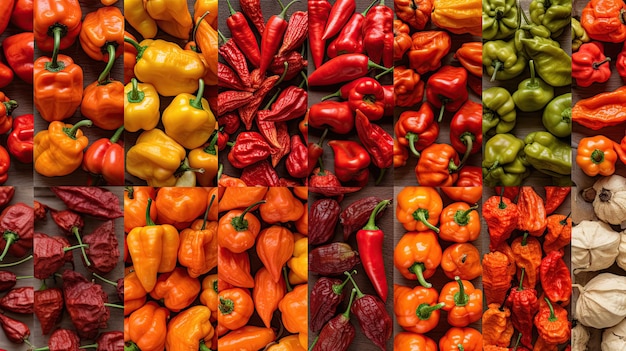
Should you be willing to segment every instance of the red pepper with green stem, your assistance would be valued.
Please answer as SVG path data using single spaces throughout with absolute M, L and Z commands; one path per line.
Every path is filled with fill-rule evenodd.
M 309 126 L 318 129 L 328 129 L 332 132 L 339 134 L 347 134 L 353 131 L 354 125 L 354 113 L 347 102 L 328 101 L 324 101 L 312 105 L 309 110 Z
M 307 176 L 311 174 L 318 164 L 318 161 L 323 154 L 324 150 L 323 145 L 325 138 L 328 132 L 328 129 L 325 129 L 317 143 L 308 143 L 308 153 L 307 157 L 308 161 L 307 170 Z
M 418 111 L 406 111 L 401 113 L 394 127 L 394 131 L 399 144 L 410 148 L 412 154 L 420 158 L 420 151 L 431 145 L 437 140 L 439 133 L 439 124 L 435 122 L 433 112 L 431 106 L 428 102 L 424 102 Z
M 462 154 L 461 165 L 465 164 L 469 156 L 482 151 L 482 104 L 468 100 L 457 112 L 452 119 L 450 123 L 450 139 L 452 147 L 460 154 Z
M 330 12 L 323 34 L 322 39 L 326 40 L 329 39 L 338 33 L 339 33 L 356 9 L 356 0 L 337 0 L 333 5 Z
M 236 168 L 242 168 L 266 159 L 270 156 L 270 147 L 265 140 L 262 135 L 257 132 L 241 132 L 237 137 L 228 155 L 228 159 L 232 166 Z
M 381 63 L 386 67 L 392 67 L 394 59 L 393 57 L 394 51 L 394 36 L 393 29 L 394 11 L 385 5 L 385 0 L 380 0 L 379 4 L 373 7 L 367 15 L 363 24 L 363 39 L 365 51 L 374 63 Z
M 234 10 L 229 0 L 226 1 L 231 15 L 227 18 L 226 23 L 232 35 L 232 39 L 239 48 L 245 55 L 245 56 L 255 67 L 259 67 L 261 59 L 261 53 L 256 38 L 249 25 L 247 20 L 243 14 Z
M 7 63 L 18 77 L 27 83 L 33 85 L 34 51 L 34 36 L 32 32 L 24 32 L 17 34 L 5 38 L 2 42 L 2 46 Z
M 426 85 L 426 99 L 436 108 L 440 108 L 438 122 L 442 121 L 444 109 L 449 112 L 455 112 L 468 100 L 467 81 L 467 72 L 464 68 L 447 65 L 440 69 L 429 78 Z
M 311 54 L 315 68 L 321 67 L 325 54 L 326 39 L 322 39 L 324 31 L 332 6 L 328 0 L 308 0 L 309 24 L 309 43 Z
M 278 51 L 278 56 L 282 56 L 291 51 L 295 50 L 302 45 L 308 36 L 308 12 L 302 11 L 297 11 L 292 14 L 284 34 L 282 44 Z
M 286 5 L 278 15 L 273 15 L 268 20 L 265 29 L 262 34 L 261 43 L 261 54 L 259 68 L 259 75 L 264 76 L 281 44 L 283 37 L 288 26 L 288 22 L 285 20 L 286 12 L 294 3 L 300 0 L 294 0 Z
M 512 322 L 514 326 L 522 335 L 521 341 L 523 345 L 532 349 L 532 341 L 533 319 L 539 308 L 536 290 L 531 288 L 523 289 L 523 281 L 526 269 L 522 268 L 519 286 L 517 289 L 513 288 L 507 300 L 507 304 L 511 310 Z
M 344 54 L 331 59 L 316 69 L 308 78 L 308 86 L 321 86 L 332 85 L 353 80 L 365 76 L 372 68 L 386 70 L 386 68 L 371 61 L 368 56 L 361 54 Z
M 354 13 L 343 27 L 336 38 L 328 45 L 327 55 L 332 58 L 345 54 L 354 53 L 364 54 L 363 39 L 363 24 L 365 20 L 365 16 L 377 0 L 373 0 L 375 1 L 367 7 L 362 13 Z
M 383 302 L 387 300 L 388 292 L 388 288 L 382 250 L 384 237 L 384 233 L 380 228 L 376 226 L 375 220 L 379 213 L 383 211 L 391 202 L 390 200 L 384 200 L 379 202 L 372 212 L 367 223 L 362 229 L 357 232 L 357 243 L 362 263 L 369 279 L 377 293 Z
M 83 159 L 82 168 L 89 173 L 102 176 L 109 186 L 116 186 L 124 185 L 124 148 L 118 141 L 123 134 L 124 129 L 121 125 L 110 139 L 104 138 L 97 140 L 89 146 L 84 155 Z
M 301 117 L 307 112 L 308 92 L 300 86 L 289 86 L 282 91 L 277 97 L 276 102 L 272 105 L 270 110 L 267 109 L 259 111 L 257 119 L 272 122 L 284 122 Z
M 381 84 L 376 79 L 367 79 L 361 80 L 353 86 L 348 95 L 348 104 L 354 113 L 359 109 L 370 121 L 378 120 L 382 118 L 384 114 L 384 91 Z
M 33 163 L 33 146 L 34 124 L 34 119 L 33 114 L 26 114 L 14 118 L 11 132 L 7 138 L 7 148 L 10 154 L 20 162 L 25 163 Z
M 386 169 L 392 166 L 393 162 L 393 138 L 390 134 L 377 124 L 370 123 L 370 121 L 360 110 L 356 110 L 356 118 L 355 123 L 358 137 L 363 145 L 371 156 L 372 163 L 381 170 L 378 178 L 375 184 L 379 184 L 383 178 Z
M 349 302 L 345 312 L 329 320 L 327 324 L 321 329 L 320 333 L 316 338 L 312 346 L 312 351 L 346 351 L 354 339 L 356 334 L 355 328 L 350 321 L 350 311 L 353 303 L 356 290 L 354 287 L 351 293 Z
M 13 118 L 12 118 L 11 114 L 14 109 L 18 107 L 18 103 L 14 100 L 10 99 L 2 92 L 0 92 L 0 134 L 3 134 L 7 132 L 11 129 L 12 125 Z
M 0 255 L 0 262 L 4 259 L 8 253 L 17 258 L 24 257 L 29 250 L 33 248 L 34 220 L 34 209 L 23 203 L 18 203 L 9 206 L 4 209 L 0 215 L 0 230 L 2 233 L 0 240 L 0 247 L 3 251 Z
M 16 284 L 17 280 L 33 278 L 33 276 L 16 276 L 16 274 L 10 271 L 0 271 L 0 291 L 6 291 L 13 288 Z
M 328 142 L 328 145 L 333 149 L 334 155 L 334 159 L 335 173 L 338 179 L 342 182 L 355 182 L 359 186 L 366 186 L 369 176 L 369 171 L 368 167 L 371 161 L 371 158 L 367 151 L 362 145 L 357 142 L 349 140 L 333 140 Z

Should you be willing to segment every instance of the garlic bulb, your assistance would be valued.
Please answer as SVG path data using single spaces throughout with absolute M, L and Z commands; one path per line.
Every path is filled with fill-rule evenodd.
M 622 320 L 620 323 L 613 327 L 605 330 L 603 333 L 602 338 L 601 350 L 605 351 L 626 350 L 626 320 Z
M 577 320 L 585 326 L 597 328 L 606 328 L 613 327 L 626 317 L 626 277 L 610 273 L 601 273 L 592 279 L 583 287 L 577 284 L 572 285 L 580 290 L 580 294 L 576 303 L 575 316 Z
M 572 228 L 571 257 L 573 271 L 598 271 L 610 267 L 615 261 L 619 253 L 618 249 L 620 242 L 620 234 L 612 230 L 610 226 L 604 222 L 592 221 L 583 221 Z
M 578 323 L 576 326 L 571 329 L 571 351 L 587 351 L 587 345 L 590 339 L 590 333 L 582 324 Z

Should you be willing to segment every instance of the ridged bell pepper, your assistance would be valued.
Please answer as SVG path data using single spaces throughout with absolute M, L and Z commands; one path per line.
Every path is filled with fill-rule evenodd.
M 33 30 L 38 49 L 47 52 L 62 50 L 66 49 L 72 45 L 79 34 L 81 29 L 82 10 L 78 0 L 68 0 L 64 1 L 52 0 L 39 0 L 35 2 L 34 11 L 34 25 Z
M 8 97 L 2 92 L 0 92 L 0 134 L 3 134 L 11 130 L 13 119 L 11 114 L 14 109 L 18 107 L 17 101 L 13 100 Z
M 592 177 L 597 175 L 610 176 L 615 172 L 615 166 L 618 156 L 614 148 L 614 142 L 610 139 L 602 135 L 598 135 L 593 137 L 585 137 L 580 140 L 577 148 L 576 163 L 585 174 Z
M 530 78 L 525 79 L 520 82 L 517 89 L 513 94 L 512 97 L 515 104 L 518 109 L 525 112 L 534 112 L 543 109 L 554 96 L 554 88 L 535 75 L 535 67 L 534 60 L 530 60 L 528 64 L 530 68 Z
M 407 24 L 401 20 L 396 19 L 393 23 L 394 33 L 394 54 L 393 58 L 398 61 L 403 59 L 405 53 L 411 48 L 412 44 L 411 38 L 409 34 L 410 32 L 408 24 Z
M 298 234 L 294 234 L 295 244 L 294 242 L 293 256 L 287 262 L 287 266 L 289 267 L 290 271 L 288 276 L 290 284 L 301 284 L 307 282 L 308 278 L 308 237 Z
M 89 127 L 92 123 L 88 120 L 84 120 L 72 125 L 57 121 L 50 123 L 47 130 L 41 130 L 35 136 L 33 141 L 34 167 L 37 172 L 48 177 L 68 175 L 80 167 L 83 159 L 83 151 L 87 146 L 89 141 L 79 128 L 85 126 Z
M 462 280 L 457 276 L 454 281 L 446 284 L 442 289 L 439 298 L 439 302 L 444 302 L 443 310 L 448 312 L 447 320 L 450 325 L 457 327 L 464 327 L 481 319 L 482 313 L 482 291 L 474 288 L 473 284 L 467 280 Z
M 82 168 L 89 173 L 102 176 L 109 186 L 119 186 L 124 185 L 124 148 L 118 141 L 123 134 L 124 126 L 118 128 L 114 134 L 110 139 L 106 138 L 102 138 L 97 140 L 88 147 L 83 157 Z
M 255 309 L 255 305 L 249 291 L 245 289 L 234 287 L 235 288 L 221 289 L 218 294 L 218 324 L 230 330 L 235 330 L 241 328 L 247 324 Z
M 134 267 L 130 266 L 128 270 L 129 272 L 125 274 L 124 279 L 124 316 L 128 315 L 146 304 L 146 299 L 147 293 L 143 287 L 134 270 Z
M 543 33 L 533 33 L 532 26 L 530 32 L 533 37 L 524 37 L 524 35 L 520 38 L 516 37 L 514 41 L 521 43 L 527 56 L 534 61 L 536 72 L 545 82 L 554 87 L 570 86 L 572 79 L 572 68 L 571 70 L 572 60 L 570 54 L 561 48 L 559 42 L 543 36 Z
M 32 85 L 33 83 L 34 42 L 34 37 L 32 32 L 23 32 L 5 38 L 2 42 L 2 47 L 6 61 L 16 75 L 25 82 Z
M 149 186 L 155 186 L 159 187 L 170 186 L 174 186 L 176 182 L 176 175 L 186 155 L 185 149 L 170 137 L 159 129 L 153 129 L 141 133 L 134 146 L 129 149 L 126 155 L 126 166 L 127 172 L 142 179 L 146 180 Z
M 7 138 L 7 149 L 12 156 L 20 162 L 25 163 L 33 163 L 33 147 L 34 125 L 34 116 L 31 114 L 26 114 L 14 118 L 11 132 Z
M 260 232 L 257 238 L 256 251 L 259 258 L 271 275 L 275 282 L 280 281 L 282 274 L 282 269 L 286 262 L 292 257 L 295 244 L 293 235 L 291 231 L 284 227 L 275 225 L 264 229 Z
M 406 187 L 400 191 L 397 197 L 397 204 L 396 217 L 406 230 L 411 231 L 424 231 L 429 229 L 438 233 L 439 229 L 435 226 L 439 223 L 439 218 L 443 207 L 443 203 L 439 194 L 434 188 L 428 187 Z
M 419 185 L 424 186 L 442 187 L 451 186 L 456 182 L 459 176 L 458 172 L 463 165 L 460 163 L 458 155 L 452 146 L 448 144 L 440 144 L 434 143 L 423 150 L 415 169 L 416 178 Z
M 456 34 L 461 34 L 468 33 L 475 36 L 482 36 L 482 6 L 480 0 L 457 1 L 455 0 L 433 0 L 433 10 L 431 14 L 431 20 L 434 25 Z
M 611 76 L 611 71 L 609 65 L 611 58 L 604 55 L 604 45 L 600 42 L 589 42 L 581 45 L 578 51 L 572 54 L 572 76 L 576 81 L 577 86 L 587 87 L 595 83 L 603 83 L 609 80 Z
M 463 243 L 476 240 L 479 236 L 481 226 L 478 212 L 476 211 L 477 207 L 475 206 L 469 207 L 471 206 L 464 202 L 455 202 L 445 207 L 442 211 L 440 218 L 440 230 L 439 235 L 442 240 L 458 243 Z
M 163 112 L 162 117 L 162 121 L 166 134 L 187 149 L 193 149 L 199 147 L 205 143 L 214 132 L 216 124 L 216 120 L 210 108 L 207 100 L 202 97 L 204 92 L 204 79 L 199 79 L 199 88 L 196 96 L 186 93 L 178 94 Z
M 525 142 L 511 134 L 498 134 L 486 141 L 484 148 L 484 156 L 482 164 L 484 182 L 485 186 L 493 186 L 497 185 L 512 186 L 517 186 L 521 184 L 522 180 L 530 174 L 530 170 L 526 167 L 530 164 L 522 157 Z
M 167 323 L 170 313 L 168 309 L 161 307 L 154 301 L 150 301 L 140 308 L 132 313 L 129 317 L 124 320 L 124 332 L 125 350 L 128 346 L 128 351 L 156 351 L 164 349 L 166 339 Z
M 483 313 L 482 320 L 483 325 L 482 330 L 484 345 L 490 345 L 504 347 L 509 350 L 507 346 L 510 344 L 514 331 L 511 321 L 511 311 L 503 304 L 492 303 L 488 305 L 488 309 Z
M 437 303 L 439 295 L 436 289 L 432 288 L 426 288 L 419 285 L 412 288 L 394 284 L 394 311 L 397 322 L 403 329 L 410 332 L 422 334 L 430 331 L 437 327 L 440 317 L 441 309 L 446 303 Z
M 182 187 L 166 187 L 159 190 L 155 200 L 157 207 L 157 215 L 160 224 L 171 224 L 179 230 L 189 227 L 198 217 L 204 214 L 210 200 L 207 195 L 209 189 L 198 187 L 193 187 L 189 189 Z
M 220 217 L 219 224 L 219 229 L 218 244 L 222 247 L 224 247 L 235 253 L 241 253 L 251 248 L 254 244 L 260 230 L 260 222 L 256 216 L 250 212 L 254 208 L 262 202 L 258 202 L 249 206 L 244 210 L 232 210 Z
M 129 38 L 125 37 L 124 41 L 133 45 L 138 50 L 137 61 L 134 70 L 137 79 L 143 82 L 152 84 L 160 95 L 167 96 L 174 96 L 184 93 L 191 93 L 197 91 L 199 86 L 199 79 L 205 75 L 206 68 L 204 63 L 196 53 L 182 48 L 176 44 L 159 39 L 155 40 L 149 39 L 143 40 L 140 44 Z
M 572 0 L 532 0 L 529 6 L 530 17 L 533 23 L 545 26 L 551 33 L 551 37 L 555 38 L 561 35 L 561 34 L 566 27 L 570 25 L 572 9 Z
M 519 9 L 515 0 L 488 0 L 482 2 L 482 36 L 484 40 L 506 39 L 514 35 L 520 23 L 520 18 Z
M 481 333 L 475 329 L 467 327 L 463 328 L 451 327 L 439 341 L 439 349 L 442 350 L 476 351 L 481 351 L 483 348 L 483 339 Z
M 190 277 L 194 278 L 207 273 L 217 265 L 217 235 L 218 223 L 215 221 L 210 221 L 198 219 L 192 224 L 190 228 L 185 229 L 180 232 L 180 243 L 178 253 L 178 259 L 180 264 L 186 268 Z M 207 206 L 207 215 L 209 209 Z
M 590 37 L 595 40 L 618 43 L 626 41 L 626 20 L 624 20 L 624 13 L 626 10 L 626 3 L 619 0 L 590 0 L 582 11 L 580 22 L 582 26 Z
M 214 328 L 210 321 L 211 312 L 209 308 L 201 305 L 191 307 L 180 313 L 169 322 L 168 325 L 165 346 L 168 351 L 179 351 L 202 350 L 201 340 L 211 340 L 215 332 Z
M 482 60 L 486 70 L 486 74 L 491 77 L 490 81 L 499 80 L 508 80 L 518 76 L 526 69 L 527 58 L 515 48 L 515 40 L 512 39 L 508 41 L 498 40 L 487 41 L 483 45 L 483 53 Z
M 137 78 L 132 78 L 130 82 L 124 88 L 124 126 L 127 131 L 134 132 L 141 130 L 150 130 L 155 128 L 160 119 L 160 100 L 157 92 L 153 85 L 148 83 L 138 83 Z
M 153 1 L 144 1 L 144 7 L 150 17 L 156 20 L 158 27 L 167 33 L 177 38 L 184 39 L 188 39 L 193 25 L 191 14 L 188 9 L 188 3 L 184 0 L 155 0 Z
M 83 94 L 83 70 L 79 65 L 75 64 L 71 57 L 64 55 L 53 55 L 52 58 L 44 56 L 39 57 L 34 64 L 33 83 L 34 87 L 33 100 L 35 107 L 39 112 L 43 119 L 49 122 L 57 121 L 61 121 L 73 115 L 81 103 Z
M 482 121 L 482 133 L 485 134 L 494 127 L 497 134 L 509 133 L 515 127 L 516 121 L 516 111 L 515 104 L 509 91 L 501 87 L 492 87 L 482 91 L 483 114 Z
M 432 0 L 426 0 L 419 1 L 411 0 L 396 0 L 394 3 L 394 10 L 398 18 L 407 23 L 414 29 L 419 30 L 423 30 L 428 22 L 432 11 Z
M 149 295 L 154 299 L 162 302 L 167 309 L 173 312 L 178 312 L 192 304 L 200 292 L 201 288 L 199 280 L 189 276 L 184 268 L 180 267 L 176 267 L 173 271 L 159 275 L 157 279 L 156 284 Z
M 143 0 L 126 0 L 124 3 L 124 12 L 125 18 L 128 22 L 143 38 L 148 39 L 154 38 L 156 36 L 158 29 L 156 21 L 150 17 L 143 4 Z
M 394 68 L 393 75 L 394 82 L 393 89 L 393 93 L 396 106 L 405 107 L 409 107 L 417 104 L 422 101 L 424 92 L 424 83 L 421 79 L 420 75 L 413 69 L 402 66 L 398 66 Z
M 414 156 L 420 157 L 419 152 L 432 144 L 437 138 L 439 134 L 439 124 L 435 122 L 431 105 L 425 101 L 420 107 L 418 111 L 405 111 L 401 113 L 394 127 L 395 134 L 397 138 L 399 145 L 408 146 Z
M 85 118 L 89 118 L 95 126 L 105 130 L 115 130 L 121 127 L 124 123 L 124 85 L 119 81 L 109 79 L 105 70 L 98 80 L 88 85 L 84 90 L 82 102 L 80 106 L 81 113 Z
M 444 109 L 449 112 L 455 112 L 468 100 L 467 81 L 467 71 L 462 67 L 457 67 L 446 65 L 430 76 L 426 84 L 426 98 L 432 104 L 435 109 L 440 108 L 438 122 L 442 121 Z
M 83 50 L 86 54 L 94 60 L 108 62 L 112 65 L 112 61 L 123 53 L 124 47 L 124 17 L 119 8 L 112 6 L 100 7 L 96 10 L 88 13 L 84 18 L 79 37 L 80 43 Z
M 444 31 L 423 31 L 419 32 L 413 33 L 411 37 L 413 42 L 412 46 L 408 53 L 409 63 L 409 67 L 415 70 L 419 74 L 423 74 L 427 72 L 437 70 L 441 65 L 443 57 L 447 55 L 451 47 L 451 39 L 449 34 Z
M 285 187 L 270 187 L 265 194 L 265 202 L 259 207 L 259 211 L 262 218 L 267 224 L 281 223 L 285 223 L 298 220 L 306 209 L 304 205 L 295 197 L 289 188 Z
M 445 274 L 448 278 L 453 279 L 457 276 L 464 280 L 472 280 L 482 275 L 481 257 L 477 248 L 469 243 L 455 243 L 444 250 L 442 258 L 441 266 Z
M 536 169 L 543 173 L 559 178 L 568 177 L 571 173 L 572 164 L 571 159 L 571 145 L 560 140 L 549 132 L 534 132 L 527 135 L 525 139 L 526 146 L 524 148 L 525 160 Z
M 469 73 L 476 77 L 480 78 L 482 75 L 482 42 L 467 42 L 462 44 L 460 48 L 455 52 L 454 56 Z
M 131 230 L 128 235 L 126 241 L 137 275 L 145 290 L 149 292 L 153 289 L 157 282 L 157 272 L 163 273 L 173 271 L 177 261 L 177 256 L 180 239 L 179 234 L 175 227 L 168 224 L 160 225 L 155 225 L 150 216 L 150 208 L 153 200 L 149 198 L 146 209 L 146 226 L 142 227 L 137 227 Z
M 435 272 L 441 261 L 442 255 L 442 250 L 435 233 L 431 230 L 417 232 L 408 232 L 403 235 L 396 245 L 394 252 L 394 265 L 406 279 L 413 280 L 417 280 L 422 287 L 431 288 L 432 284 L 428 283 L 426 279 L 430 278 Z

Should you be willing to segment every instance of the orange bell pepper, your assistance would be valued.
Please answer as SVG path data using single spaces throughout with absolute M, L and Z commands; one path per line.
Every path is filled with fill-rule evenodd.
M 534 289 L 538 278 L 540 264 L 543 255 L 542 252 L 541 243 L 536 238 L 528 236 L 528 232 L 514 239 L 511 246 L 518 272 L 517 276 L 520 278 L 522 269 L 525 268 L 525 278 L 523 282 L 523 287 L 527 289 Z
M 180 313 L 169 322 L 167 329 L 167 334 L 165 347 L 169 351 L 177 351 L 200 350 L 201 340 L 210 340 L 215 332 L 214 328 L 210 322 L 210 318 L 211 312 L 208 307 L 198 305 L 189 308 Z
M 279 303 L 278 307 L 281 313 L 282 323 L 287 330 L 292 333 L 299 333 L 299 336 L 301 344 L 307 344 L 308 334 L 308 288 L 307 284 L 302 284 L 297 286 L 288 292 Z
M 471 207 L 466 203 L 462 202 L 455 202 L 445 207 L 440 216 L 440 230 L 439 235 L 440 239 L 458 243 L 462 243 L 476 240 L 480 234 L 481 227 L 480 222 L 480 218 L 477 210 L 478 204 Z
M 211 316 L 212 320 L 216 320 L 217 316 L 218 298 L 218 274 L 213 274 L 205 277 L 202 282 L 201 286 L 202 290 L 199 297 L 201 303 L 209 308 L 212 312 Z
M 124 316 L 128 315 L 141 307 L 145 304 L 146 300 L 147 293 L 137 276 L 133 269 L 124 276 Z
M 217 235 L 218 225 L 216 221 L 207 222 L 206 216 L 204 219 L 198 219 L 192 223 L 191 227 L 181 231 L 180 236 L 180 243 L 178 253 L 178 258 L 180 265 L 185 266 L 190 277 L 194 278 L 207 273 L 217 265 Z M 205 213 L 208 216 L 208 207 Z
M 59 1 L 53 0 L 38 0 L 33 8 L 33 30 L 36 43 L 39 50 L 47 52 L 52 52 L 55 47 L 61 50 L 66 49 L 72 45 L 79 34 L 81 29 L 82 10 L 78 0 Z
M 252 204 L 262 200 L 268 191 L 268 187 L 250 187 L 228 186 L 224 192 L 223 196 L 221 196 L 219 204 L 219 211 L 221 212 L 236 209 L 244 209 Z M 221 178 L 225 178 L 223 174 Z M 221 188 L 224 185 L 220 184 Z
M 219 302 L 218 307 L 218 324 L 219 324 L 231 330 L 239 329 L 247 324 L 254 311 L 254 302 L 248 291 L 241 288 L 233 288 L 229 289 L 223 290 L 218 293 Z
M 262 349 L 276 338 L 274 331 L 270 328 L 265 328 L 254 326 L 246 326 L 226 334 L 228 335 L 223 336 L 218 339 L 218 350 L 223 351 L 261 350 Z
M 84 52 L 90 57 L 97 61 L 102 61 L 111 63 L 117 57 L 123 54 L 124 50 L 124 17 L 118 7 L 98 7 L 95 11 L 89 12 L 84 18 L 80 32 L 79 39 Z
M 482 291 L 474 288 L 473 284 L 470 281 L 462 280 L 457 276 L 454 282 L 447 283 L 442 289 L 439 298 L 439 302 L 445 302 L 444 310 L 448 312 L 447 320 L 450 325 L 457 327 L 464 327 L 481 319 L 482 315 Z
M 429 187 L 404 187 L 397 196 L 397 204 L 396 217 L 406 230 L 411 231 L 423 231 L 429 229 L 439 234 L 439 230 L 436 226 L 439 222 L 439 218 L 443 208 L 443 203 L 441 197 L 435 188 Z
M 465 280 L 472 280 L 482 275 L 481 257 L 479 251 L 474 245 L 467 243 L 456 243 L 446 248 L 443 253 L 441 264 L 444 273 L 448 278 L 453 279 L 457 276 Z
M 469 204 L 474 204 L 480 201 L 482 197 L 482 186 L 478 186 L 476 187 L 441 187 L 442 192 L 447 195 L 447 197 L 454 201 L 460 201 L 465 202 Z
M 467 327 L 465 328 L 451 327 L 439 341 L 439 349 L 449 351 L 481 351 L 483 347 L 483 339 L 480 332 L 472 328 Z
M 298 220 L 306 209 L 300 200 L 296 199 L 290 189 L 286 187 L 270 187 L 265 196 L 266 202 L 259 207 L 261 217 L 265 222 L 270 224 L 279 223 L 284 223 Z
M 278 305 L 284 296 L 286 289 L 285 281 L 283 277 L 277 282 L 275 282 L 268 270 L 264 266 L 257 271 L 255 278 L 255 285 L 252 292 L 252 296 L 256 310 L 258 314 L 267 328 L 271 328 L 271 322 L 274 312 L 278 307 Z
M 146 209 L 146 226 L 133 228 L 127 236 L 127 245 L 138 277 L 146 291 L 152 291 L 156 283 L 158 272 L 164 273 L 173 271 L 176 265 L 179 242 L 179 235 L 177 229 L 168 224 L 160 225 L 155 225 L 149 216 L 152 199 L 149 199 Z
M 437 303 L 439 295 L 434 288 L 426 288 L 418 285 L 412 289 L 408 287 L 394 284 L 394 311 L 397 323 L 404 329 L 411 332 L 422 334 L 430 331 L 437 327 L 440 317 L 440 309 L 444 307 L 445 303 Z
M 618 156 L 614 148 L 614 142 L 610 139 L 601 135 L 583 138 L 579 141 L 576 158 L 576 163 L 585 174 L 589 176 L 595 176 L 599 174 L 605 176 L 611 176 L 615 171 L 615 166 Z
M 236 287 L 249 288 L 254 288 L 254 279 L 251 275 L 250 270 L 250 265 L 249 256 L 247 251 L 240 253 L 234 253 L 227 249 L 218 246 L 218 258 L 219 266 L 218 275 L 219 279 L 231 284 Z M 219 290 L 222 290 L 221 285 Z
M 150 296 L 154 299 L 163 301 L 166 308 L 173 312 L 178 312 L 193 303 L 199 293 L 201 288 L 198 279 L 190 277 L 184 268 L 180 267 L 176 267 L 172 272 L 161 274 L 158 278 L 154 289 L 150 292 Z
M 40 113 L 42 118 L 48 122 L 61 121 L 73 115 L 79 106 L 81 102 L 83 94 L 83 70 L 79 65 L 75 64 L 72 58 L 66 55 L 58 54 L 58 56 L 49 57 L 41 56 L 35 60 L 33 78 L 33 102 L 36 108 Z
M 160 224 L 171 224 L 179 230 L 188 227 L 193 221 L 204 213 L 207 207 L 207 189 L 199 187 L 195 188 L 181 187 L 165 187 L 159 189 L 156 196 L 157 212 L 157 217 Z
M 95 81 L 84 88 L 83 96 L 80 107 L 81 113 L 84 117 L 89 118 L 95 126 L 105 130 L 115 130 L 124 125 L 124 86 L 122 82 L 109 79 L 106 73 L 101 80 Z
M 437 237 L 433 231 L 428 230 L 423 232 L 409 232 L 404 234 L 396 245 L 394 252 L 394 265 L 405 278 L 412 280 L 418 280 L 423 287 L 429 288 L 433 286 L 425 280 L 433 275 L 441 261 L 442 255 L 442 250 L 439 244 Z
M 144 351 L 160 351 L 164 349 L 166 339 L 167 321 L 169 319 L 170 311 L 163 307 L 159 307 L 157 303 L 153 301 L 149 301 L 142 307 L 134 312 L 124 320 L 124 339 L 127 344 L 130 343 L 129 347 L 135 346 Z
M 262 230 L 259 234 L 256 246 L 256 251 L 259 258 L 273 278 L 274 282 L 278 283 L 282 275 L 282 269 L 285 264 L 292 257 L 295 243 L 293 234 L 285 227 L 275 225 Z
M 151 187 L 125 187 L 124 194 L 124 229 L 126 233 L 130 232 L 133 228 L 146 226 L 146 221 L 145 210 L 147 206 L 148 199 L 150 198 L 154 200 L 156 193 L 155 189 Z M 150 217 L 153 221 L 157 221 L 157 212 L 156 205 L 153 201 L 150 211 Z
M 407 332 L 399 332 L 394 338 L 394 351 L 437 351 L 437 344 L 430 338 L 426 336 L 418 334 Z
M 263 200 L 250 205 L 244 210 L 231 210 L 220 218 L 218 228 L 218 245 L 222 247 L 226 248 L 235 253 L 241 253 L 253 247 L 260 230 L 261 226 L 260 222 L 256 216 L 250 212 L 254 208 L 258 205 L 266 201 Z

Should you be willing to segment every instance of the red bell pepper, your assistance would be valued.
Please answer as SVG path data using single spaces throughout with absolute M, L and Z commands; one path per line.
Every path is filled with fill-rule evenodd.
M 374 79 L 369 77 L 363 77 L 354 80 L 350 82 L 344 84 L 335 92 L 331 94 L 325 96 L 321 98 L 321 101 L 325 101 L 331 98 L 337 97 L 343 100 L 348 100 L 350 92 L 355 86 L 367 80 Z
M 2 43 L 2 46 L 7 63 L 18 77 L 27 83 L 33 85 L 34 51 L 34 37 L 32 32 L 23 32 L 6 38 Z
M 33 163 L 33 146 L 34 124 L 34 118 L 33 114 L 26 114 L 13 118 L 13 128 L 7 139 L 7 147 L 10 154 L 20 162 L 25 163 Z
M 333 140 L 327 143 L 333 149 L 334 155 L 335 173 L 340 182 L 353 182 L 358 186 L 366 186 L 369 176 L 369 171 L 368 167 L 371 162 L 370 156 L 365 148 L 357 142 L 349 140 Z
M 621 52 L 618 55 L 616 61 L 616 68 L 618 72 L 618 74 L 623 78 L 621 79 L 626 80 L 626 42 L 625 42 Z
M 3 88 L 7 86 L 12 82 L 14 75 L 13 71 L 6 65 L 4 63 L 0 62 L 0 88 Z
M 450 138 L 451 144 L 458 153 L 463 155 L 460 165 L 464 165 L 470 154 L 474 154 L 482 151 L 482 104 L 468 100 L 457 112 L 452 119 L 450 125 Z
M 482 186 L 482 167 L 478 166 L 472 166 L 466 165 L 459 171 L 459 175 L 455 187 L 478 187 Z
M 385 0 L 380 0 L 379 4 L 373 7 L 366 17 L 363 26 L 363 37 L 365 51 L 374 63 L 382 63 L 384 67 L 389 67 L 393 66 L 394 42 L 393 24 L 394 16 L 394 11 L 385 5 Z
M 91 144 L 84 154 L 82 166 L 83 170 L 98 175 L 102 175 L 108 185 L 117 186 L 124 184 L 124 148 L 118 141 L 124 132 L 124 126 L 118 128 L 114 134 L 110 139 L 104 138 L 98 140 Z
M 17 0 L 14 5 L 10 20 L 12 24 L 25 31 L 33 32 L 33 0 Z
M 426 99 L 436 108 L 440 108 L 438 122 L 441 122 L 444 109 L 449 112 L 454 112 L 458 110 L 468 98 L 467 83 L 467 72 L 464 68 L 446 65 L 440 69 L 429 78 L 426 85 Z
M 399 144 L 405 147 L 408 146 L 415 156 L 420 157 L 420 151 L 431 145 L 437 140 L 439 133 L 439 124 L 434 122 L 434 115 L 431 106 L 428 102 L 424 102 L 418 111 L 406 111 L 400 114 L 399 118 L 394 127 L 395 134 Z
M 365 78 L 351 88 L 348 97 L 348 103 L 353 112 L 360 110 L 370 121 L 378 120 L 382 118 L 384 114 L 384 110 L 385 106 L 384 101 L 384 91 L 382 85 L 376 80 L 372 78 Z
M 14 5 L 14 0 L 6 0 L 2 2 L 3 8 L 3 9 L 0 13 L 0 35 L 4 32 L 8 25 L 11 15 L 12 9 Z
M 356 8 L 356 0 L 337 0 L 333 5 L 330 12 L 323 34 L 322 39 L 326 40 L 332 37 L 338 33 L 344 26 L 354 12 Z
M 8 179 L 8 173 L 10 166 L 11 163 L 9 154 L 6 149 L 2 146 L 0 146 L 0 185 L 5 183 Z
M 309 114 L 309 126 L 314 128 L 321 129 L 327 128 L 332 132 L 339 134 L 347 134 L 351 132 L 354 126 L 354 114 L 347 102 L 328 101 L 324 101 L 315 104 L 310 107 Z
M 576 81 L 577 85 L 583 87 L 587 87 L 595 83 L 604 83 L 610 78 L 611 74 L 609 63 L 612 58 L 604 56 L 604 45 L 600 42 L 589 42 L 581 45 L 578 51 L 572 54 L 572 76 Z
M 353 80 L 365 76 L 373 68 L 384 70 L 387 69 L 373 62 L 365 54 L 344 54 L 331 59 L 316 69 L 308 78 L 308 86 L 321 86 L 332 85 Z
M 358 249 L 363 266 L 377 293 L 383 301 L 386 301 L 388 294 L 388 288 L 382 250 L 384 235 L 383 231 L 375 225 L 375 220 L 379 213 L 385 209 L 390 204 L 391 200 L 383 200 L 377 204 L 371 213 L 368 221 L 365 226 L 356 233 Z
M 14 100 L 13 100 L 8 97 L 2 92 L 0 92 L 0 134 L 4 134 L 10 130 L 12 125 L 12 118 L 11 114 L 14 109 L 18 107 L 18 103 Z

